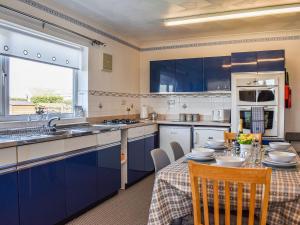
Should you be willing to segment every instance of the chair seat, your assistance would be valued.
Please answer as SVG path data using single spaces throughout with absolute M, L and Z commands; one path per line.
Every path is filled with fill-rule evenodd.
M 171 225 L 194 225 L 193 216 L 194 215 L 189 215 L 182 217 L 180 220 L 178 219 L 171 223 Z M 245 210 L 244 210 L 242 214 L 243 214 L 242 219 L 242 224 L 245 225 L 243 224 L 247 225 L 248 223 L 248 219 L 249 211 Z M 231 211 L 230 221 L 230 225 L 235 225 L 237 224 L 236 217 L 236 211 Z M 209 208 L 209 219 L 210 225 L 214 225 L 214 213 L 213 208 Z M 225 225 L 225 211 L 221 209 L 220 210 L 220 215 L 219 213 L 220 219 L 220 225 Z M 254 225 L 259 225 L 259 219 L 255 218 Z M 204 220 L 203 215 L 202 213 L 202 222 L 204 225 Z

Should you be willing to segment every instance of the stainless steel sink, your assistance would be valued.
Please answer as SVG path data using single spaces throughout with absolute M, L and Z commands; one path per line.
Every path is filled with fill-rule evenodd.
M 50 136 L 52 135 L 54 136 L 61 135 L 67 135 L 71 133 L 70 130 L 55 130 L 57 131 L 52 131 L 47 134 L 47 135 L 51 135 Z

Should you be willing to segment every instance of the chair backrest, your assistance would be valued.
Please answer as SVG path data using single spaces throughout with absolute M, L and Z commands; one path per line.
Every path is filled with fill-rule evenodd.
M 237 134 L 232 132 L 226 132 L 225 130 L 224 135 L 224 139 L 225 143 L 230 143 L 237 138 Z
M 242 225 L 242 209 L 243 187 L 244 184 L 250 184 L 250 197 L 249 212 L 248 225 L 254 225 L 254 218 L 256 194 L 256 184 L 264 185 L 262 196 L 261 205 L 260 225 L 266 225 L 270 186 L 270 183 L 272 168 L 234 168 L 214 166 L 196 163 L 189 160 L 189 169 L 191 184 L 193 204 L 194 225 L 201 225 L 201 216 L 199 184 L 199 178 L 201 182 L 201 190 L 203 202 L 205 225 L 209 225 L 208 197 L 207 196 L 208 191 L 207 186 L 208 180 L 212 182 L 213 186 L 213 195 L 214 199 L 213 203 L 214 209 L 214 224 L 219 225 L 219 197 L 218 193 L 219 187 L 219 181 L 224 181 L 225 204 L 225 225 L 230 225 L 230 185 L 234 182 L 237 186 L 237 224 Z
M 161 169 L 170 164 L 170 160 L 168 156 L 164 150 L 158 148 L 151 151 L 151 155 L 154 163 L 155 168 L 155 172 L 157 172 Z
M 175 161 L 180 158 L 184 156 L 184 152 L 181 146 L 178 142 L 171 142 L 170 144 L 173 152 Z
M 253 135 L 255 139 L 257 139 L 260 144 L 262 144 L 262 134 L 260 133 L 252 133 L 252 135 Z
M 230 143 L 234 140 L 237 139 L 237 133 L 231 132 L 226 132 L 225 130 L 224 135 L 224 139 L 226 143 Z M 262 144 L 262 134 L 260 133 L 252 133 L 252 135 L 253 135 L 255 139 L 257 139 L 260 144 Z

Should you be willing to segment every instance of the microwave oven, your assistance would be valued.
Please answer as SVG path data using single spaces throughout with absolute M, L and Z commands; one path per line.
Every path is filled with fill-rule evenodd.
M 276 86 L 272 87 L 237 87 L 236 90 L 236 98 L 237 105 L 278 105 L 278 88 L 279 87 Z

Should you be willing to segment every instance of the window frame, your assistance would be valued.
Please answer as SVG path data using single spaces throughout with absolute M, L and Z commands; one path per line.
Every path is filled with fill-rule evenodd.
M 0 53 L 0 103 L 1 101 L 0 108 L 0 122 L 15 121 L 27 121 L 29 117 L 31 121 L 40 120 L 41 116 L 34 114 L 9 115 L 9 79 L 10 75 L 9 66 L 9 59 L 14 56 L 9 56 L 1 55 Z M 46 114 L 50 117 L 51 116 L 59 116 L 63 119 L 68 119 L 75 118 L 74 113 L 75 106 L 78 104 L 78 71 L 77 69 L 73 69 L 73 85 L 72 104 L 73 112 L 71 113 L 52 113 Z M 23 59 L 22 57 L 23 60 L 27 60 L 35 62 L 35 60 Z M 60 66 L 58 65 L 53 65 L 56 66 Z M 42 63 L 44 62 L 40 62 L 38 63 Z

